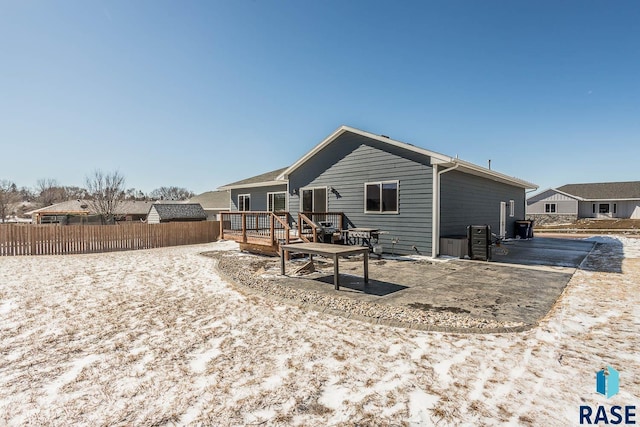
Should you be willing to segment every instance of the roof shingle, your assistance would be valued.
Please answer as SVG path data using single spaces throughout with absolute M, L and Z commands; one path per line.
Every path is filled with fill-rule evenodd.
M 158 213 L 161 220 L 198 219 L 206 220 L 207 216 L 202 206 L 198 203 L 176 204 L 160 204 L 153 204 L 152 208 L 155 208 Z
M 594 200 L 640 199 L 640 181 L 633 181 L 629 182 L 588 183 L 580 184 L 569 184 L 556 188 L 557 190 L 583 199 Z

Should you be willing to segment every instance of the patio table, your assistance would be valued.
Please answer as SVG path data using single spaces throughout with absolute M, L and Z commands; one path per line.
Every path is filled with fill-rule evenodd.
M 335 290 L 339 290 L 339 257 L 344 256 L 362 254 L 364 255 L 363 265 L 364 267 L 364 282 L 368 284 L 368 263 L 369 249 L 366 247 L 359 247 L 347 246 L 323 243 L 299 243 L 297 244 L 288 244 L 280 246 L 281 266 L 281 275 L 285 275 L 285 261 L 287 252 L 296 253 L 303 253 L 311 256 L 314 255 L 324 256 L 328 258 L 332 258 L 334 263 L 334 284 Z

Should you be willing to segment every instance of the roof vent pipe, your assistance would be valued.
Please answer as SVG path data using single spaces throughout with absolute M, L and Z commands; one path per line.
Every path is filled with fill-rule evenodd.
M 488 162 L 488 169 L 491 170 L 491 159 L 489 159 Z

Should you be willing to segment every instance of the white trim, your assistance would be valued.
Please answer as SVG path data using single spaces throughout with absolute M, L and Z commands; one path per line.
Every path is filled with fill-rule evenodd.
M 514 217 L 515 215 L 515 200 L 509 200 L 509 217 Z
M 551 214 L 557 214 L 558 212 L 558 203 L 556 202 L 550 202 L 548 203 L 544 203 L 544 208 L 543 206 L 544 212 L 544 213 Z M 547 205 L 549 205 L 549 212 L 547 212 Z M 553 207 L 553 212 L 551 209 L 552 205 Z
M 387 180 L 385 181 L 377 181 L 365 182 L 363 187 L 364 189 L 364 193 L 363 214 L 381 214 L 385 215 L 394 214 L 399 214 L 399 180 Z M 382 200 L 383 184 L 389 184 L 392 183 L 396 184 L 396 211 L 382 211 Z M 367 185 L 377 185 L 378 183 L 380 186 L 380 211 L 368 211 L 366 206 L 367 202 Z
M 434 172 L 433 193 L 433 216 L 435 232 L 432 232 L 432 237 L 433 241 L 432 244 L 433 250 L 432 248 L 433 258 L 439 256 L 440 245 L 441 217 L 441 180 L 440 178 L 442 174 L 458 169 L 460 165 L 458 163 L 452 167 L 439 171 L 438 172 L 439 165 L 435 164 L 433 168 L 436 172 Z
M 316 154 L 343 134 L 348 132 L 362 136 L 398 147 L 406 149 L 434 158 L 436 163 L 447 162 L 455 160 L 447 156 L 431 151 L 420 148 L 415 146 L 378 135 L 347 126 L 342 125 L 331 134 L 278 176 L 277 179 L 287 179 L 289 174 L 294 171 Z
M 608 198 L 606 199 L 583 199 L 580 201 L 591 202 L 600 202 L 600 201 L 605 202 L 609 202 L 628 201 L 635 201 L 640 202 L 640 199 L 635 198 L 627 199 L 614 199 Z
M 440 217 L 440 185 L 439 181 L 440 175 L 438 171 L 438 166 L 436 163 L 432 168 L 432 257 L 435 258 L 439 255 Z
M 239 212 L 243 212 L 250 211 L 251 209 L 251 194 L 247 193 L 245 194 L 238 194 L 237 197 L 237 208 Z M 249 208 L 248 210 L 244 209 L 241 210 L 240 207 L 240 197 L 244 197 L 248 198 L 249 202 Z
M 499 225 L 500 229 L 499 233 L 499 237 L 504 238 L 506 237 L 506 221 L 507 213 L 506 202 L 502 201 L 500 203 L 500 220 Z
M 274 180 L 272 181 L 259 182 L 250 184 L 230 185 L 223 186 L 217 188 L 218 191 L 236 189 L 241 189 L 259 187 L 279 185 L 284 185 L 288 184 L 288 181 L 282 180 Z
M 284 194 L 285 196 L 285 203 L 284 210 L 282 211 L 287 211 L 287 207 L 288 197 L 287 191 L 278 191 L 274 192 L 267 192 L 267 204 L 266 202 L 267 211 L 272 212 L 282 212 L 280 211 L 274 211 L 276 210 L 270 211 L 269 208 L 269 197 L 270 195 L 279 194 Z

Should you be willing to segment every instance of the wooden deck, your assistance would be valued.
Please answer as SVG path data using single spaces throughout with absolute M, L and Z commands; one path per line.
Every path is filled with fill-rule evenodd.
M 280 256 L 280 246 L 293 243 L 317 243 L 323 230 L 320 222 L 331 223 L 333 228 L 338 232 L 342 230 L 344 219 L 343 212 L 302 212 L 298 214 L 297 221 L 293 220 L 292 216 L 287 212 L 243 211 L 221 213 L 220 232 L 220 239 L 234 240 L 239 243 L 241 250 L 276 256 Z

